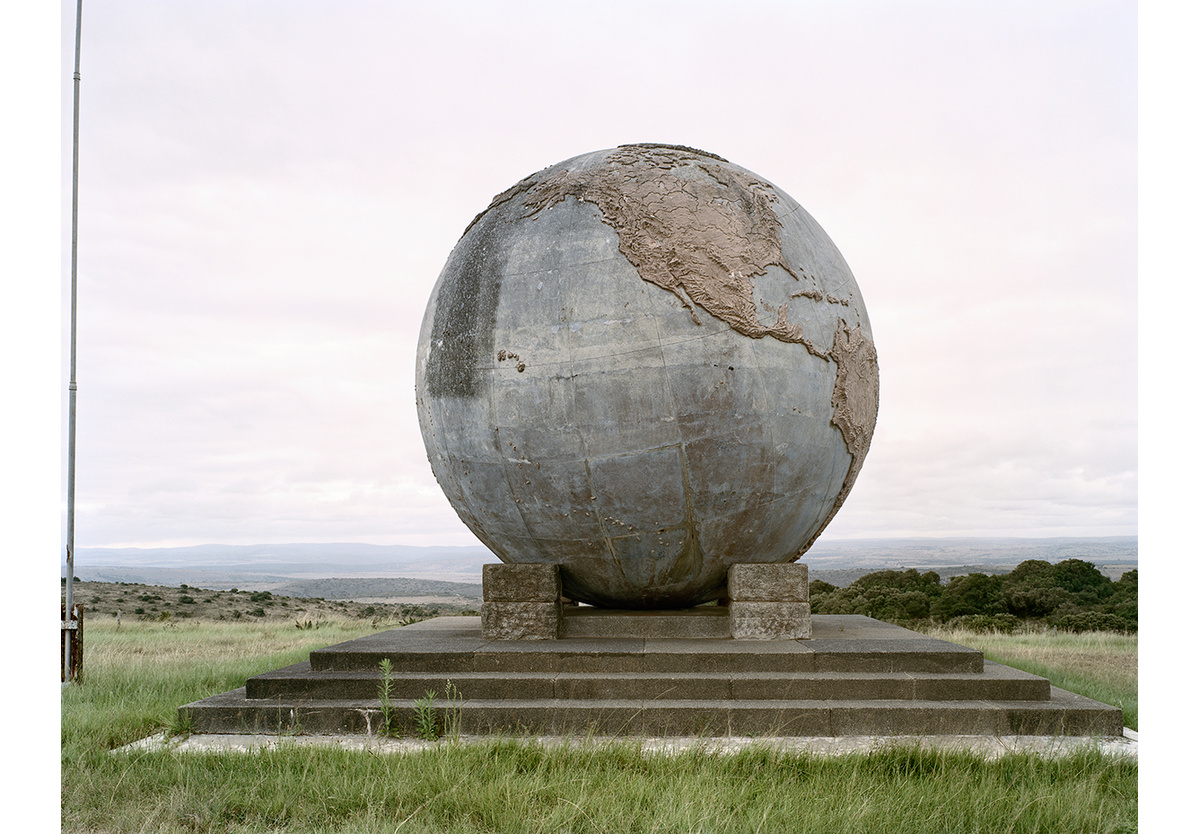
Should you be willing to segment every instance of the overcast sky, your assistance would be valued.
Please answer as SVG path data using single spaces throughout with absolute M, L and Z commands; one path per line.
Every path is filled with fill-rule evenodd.
M 84 4 L 82 59 L 77 546 L 356 541 L 386 544 L 475 544 L 432 478 L 415 418 L 413 374 L 419 322 L 439 270 L 467 223 L 498 193 L 535 170 L 586 151 L 645 141 L 685 144 L 714 152 L 765 177 L 798 200 L 830 234 L 857 276 L 872 321 L 881 369 L 881 405 L 873 445 L 853 491 L 824 537 L 1129 535 L 1138 533 L 1137 10 L 1133 2 L 570 2 L 442 3 L 127 0 Z M 71 75 L 75 3 L 62 8 L 63 267 L 68 275 Z

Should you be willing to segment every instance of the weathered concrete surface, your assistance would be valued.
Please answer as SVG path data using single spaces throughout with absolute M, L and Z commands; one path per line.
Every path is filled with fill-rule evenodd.
M 561 599 L 562 591 L 559 567 L 555 565 L 535 564 L 488 564 L 483 566 L 482 577 L 483 598 L 485 602 L 558 603 Z
M 562 612 L 561 602 L 557 600 L 553 602 L 486 602 L 482 604 L 481 616 L 483 635 L 488 639 L 525 640 L 552 640 L 558 638 Z
M 734 639 L 808 639 L 812 636 L 810 604 L 806 602 L 741 602 L 734 600 L 729 605 L 730 633 Z
M 578 606 L 565 608 L 560 637 L 565 638 L 594 638 L 599 637 L 622 638 L 726 638 L 730 636 L 727 607 L 710 606 L 664 611 L 645 610 L 625 611 Z
M 461 695 L 462 730 L 469 734 L 509 732 L 557 735 L 588 732 L 645 736 L 709 736 L 1038 735 L 1117 737 L 1122 733 L 1121 710 L 1052 687 L 1042 678 L 986 661 L 980 652 L 859 616 L 815 616 L 811 640 L 739 641 L 727 638 L 694 639 L 599 637 L 545 641 L 485 639 L 479 618 L 440 618 L 313 651 L 309 661 L 249 679 L 246 687 L 181 707 L 181 719 L 197 733 L 380 733 L 379 661 L 392 660 L 392 700 L 398 704 L 400 732 L 411 731 L 412 711 L 405 702 L 453 684 Z M 454 708 L 448 701 L 440 701 L 437 710 Z
M 481 615 L 483 636 L 487 639 L 525 640 L 557 640 L 561 629 L 562 609 L 561 583 L 559 565 L 530 564 L 500 565 L 489 564 L 483 567 L 483 601 Z
M 728 577 L 728 591 L 730 600 L 742 602 L 809 602 L 808 566 L 803 564 L 738 564 L 730 566 Z
M 417 349 L 417 412 L 434 474 L 464 523 L 504 562 L 562 564 L 564 592 L 571 599 L 614 608 L 683 608 L 722 597 L 727 566 L 741 562 L 788 563 L 808 548 L 844 500 L 869 446 L 877 406 L 878 376 L 868 315 L 852 273 L 824 231 L 794 200 L 759 177 L 709 154 L 658 145 L 585 154 L 534 174 L 503 194 L 471 224 L 451 254 L 430 298 Z
M 734 639 L 806 639 L 812 637 L 811 610 L 808 600 L 808 570 L 806 565 L 790 564 L 738 564 L 730 567 L 728 577 L 730 633 Z

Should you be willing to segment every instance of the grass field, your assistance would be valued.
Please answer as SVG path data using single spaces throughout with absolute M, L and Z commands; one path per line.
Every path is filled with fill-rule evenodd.
M 1124 832 L 1137 830 L 1137 764 L 1088 751 L 1050 760 L 1016 753 L 991 762 L 973 754 L 899 748 L 832 758 L 754 748 L 730 755 L 699 750 L 678 754 L 643 752 L 634 741 L 602 741 L 571 747 L 547 747 L 511 737 L 470 744 L 443 743 L 418 752 L 386 755 L 322 748 L 289 748 L 246 754 L 113 753 L 112 749 L 174 725 L 177 706 L 242 685 L 248 676 L 302 660 L 311 649 L 372 632 L 369 622 L 344 621 L 305 631 L 286 623 L 93 624 L 87 628 L 83 679 L 62 694 L 61 803 L 63 831 L 228 832 L 290 831 L 301 832 L 779 832 Z
M 929 632 L 934 636 L 981 650 L 987 658 L 1046 678 L 1056 686 L 1123 709 L 1125 727 L 1138 729 L 1138 638 L 1136 634 L 1096 632 L 1078 634 L 1045 632 L 1025 634 L 979 634 L 961 630 L 933 630 Z

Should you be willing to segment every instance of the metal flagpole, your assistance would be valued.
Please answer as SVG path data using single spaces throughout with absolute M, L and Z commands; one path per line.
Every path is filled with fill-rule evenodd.
M 64 627 L 75 624 L 73 615 L 74 551 L 74 520 L 76 423 L 76 391 L 77 269 L 78 227 L 79 119 L 81 28 L 82 0 L 77 0 L 74 66 L 73 159 L 72 190 L 70 365 L 67 470 L 67 498 L 65 616 Z M 72 681 L 71 635 L 67 634 L 64 641 L 63 664 L 63 681 Z

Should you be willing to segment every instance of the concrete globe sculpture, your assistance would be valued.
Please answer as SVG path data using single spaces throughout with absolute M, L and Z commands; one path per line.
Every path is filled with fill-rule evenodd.
M 559 564 L 565 597 L 599 606 L 632 609 L 689 607 L 722 596 L 730 564 L 793 562 L 808 549 L 844 502 L 869 448 L 878 409 L 877 359 L 867 312 L 851 271 L 829 237 L 797 202 L 764 179 L 713 154 L 677 145 L 632 145 L 580 155 L 533 174 L 499 195 L 472 221 L 450 255 L 428 302 L 417 352 L 416 394 L 420 424 L 433 473 L 463 522 L 504 562 Z

